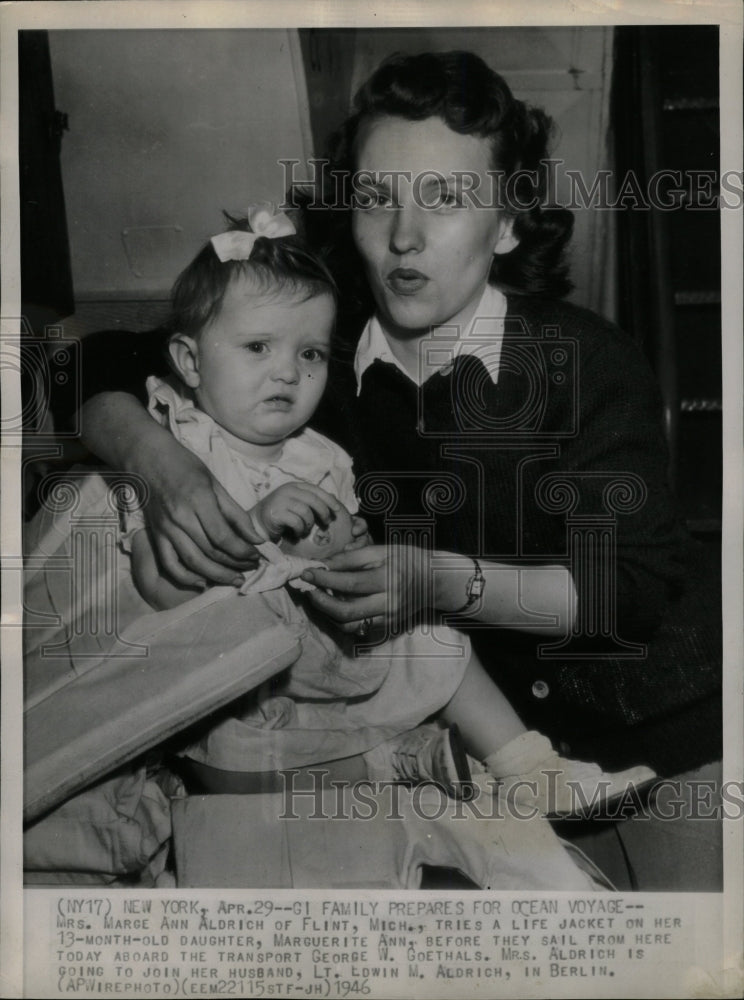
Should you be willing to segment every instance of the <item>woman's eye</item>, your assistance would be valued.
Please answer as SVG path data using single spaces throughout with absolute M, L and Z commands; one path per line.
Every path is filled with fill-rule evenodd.
M 250 342 L 244 345 L 246 349 L 250 352 L 255 354 L 259 354 L 264 353 L 264 351 L 268 349 L 266 344 L 263 342 Z
M 440 208 L 453 208 L 457 207 L 461 204 L 456 194 L 448 191 L 441 191 L 436 202 L 435 207 Z
M 363 190 L 356 193 L 355 200 L 355 207 L 363 210 L 367 210 L 382 207 L 389 207 L 393 204 L 390 196 L 384 192 L 367 191 Z

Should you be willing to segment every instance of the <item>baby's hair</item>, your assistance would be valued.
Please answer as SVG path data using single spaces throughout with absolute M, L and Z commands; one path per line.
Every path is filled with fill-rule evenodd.
M 278 238 L 258 237 L 248 260 L 221 262 L 209 241 L 178 277 L 171 292 L 171 312 L 168 325 L 171 336 L 179 333 L 195 337 L 218 315 L 227 289 L 235 277 L 247 275 L 256 283 L 257 294 L 287 293 L 303 301 L 327 293 L 337 300 L 336 284 L 325 264 L 309 250 L 300 236 L 283 236 Z M 251 231 L 248 220 L 224 214 L 227 224 L 227 231 Z
M 511 187 L 508 210 L 514 219 L 514 233 L 520 244 L 509 253 L 494 256 L 490 281 L 515 292 L 558 297 L 570 291 L 565 251 L 573 230 L 573 214 L 566 208 L 545 205 L 549 191 L 547 163 L 554 122 L 540 109 L 533 108 L 514 98 L 506 82 L 479 57 L 466 51 L 413 55 L 396 54 L 385 60 L 355 95 L 354 111 L 331 141 L 331 171 L 354 172 L 357 142 L 363 125 L 376 118 L 393 115 L 417 122 L 436 116 L 457 133 L 485 138 L 490 141 L 492 153 L 491 168 L 517 180 Z M 343 259 L 339 258 L 339 278 L 346 269 Z M 335 233 L 335 243 L 344 242 L 342 233 Z M 348 261 L 348 242 L 342 254 Z

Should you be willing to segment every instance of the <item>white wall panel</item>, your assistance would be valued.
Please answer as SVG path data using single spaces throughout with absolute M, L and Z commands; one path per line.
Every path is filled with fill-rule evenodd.
M 70 130 L 63 139 L 62 164 L 76 298 L 151 297 L 166 293 L 176 274 L 208 237 L 220 229 L 222 208 L 238 211 L 250 200 L 282 200 L 284 175 L 276 163 L 281 156 L 304 160 L 309 132 L 303 77 L 296 81 L 296 39 L 290 31 L 88 31 L 50 32 L 56 106 L 69 114 Z
M 62 162 L 76 299 L 153 299 L 165 295 L 173 278 L 205 239 L 219 229 L 221 209 L 237 211 L 250 199 L 282 199 L 285 178 L 276 160 L 311 156 L 308 100 L 296 32 L 274 29 L 257 31 L 74 31 L 49 33 L 57 108 L 69 113 L 70 129 L 63 139 Z M 378 29 L 356 31 L 354 40 L 352 93 L 389 52 L 462 49 L 475 51 L 507 79 L 518 97 L 548 110 L 558 125 L 554 155 L 589 179 L 606 165 L 605 141 L 611 60 L 611 29 L 599 28 L 539 28 L 449 29 L 425 28 L 412 30 Z M 612 268 L 608 266 L 608 213 L 578 210 L 573 254 L 576 301 L 612 314 Z M 309 100 L 317 102 L 319 82 L 314 79 Z M 566 184 L 559 179 L 558 195 L 567 196 Z

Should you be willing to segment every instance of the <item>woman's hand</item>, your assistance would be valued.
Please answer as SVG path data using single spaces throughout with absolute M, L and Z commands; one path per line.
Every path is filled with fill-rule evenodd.
M 136 471 L 148 482 L 149 493 L 145 511 L 145 517 L 160 566 L 166 576 L 182 586 L 201 585 L 208 581 L 225 584 L 238 584 L 243 578 L 235 573 L 256 565 L 257 555 L 254 544 L 264 540 L 255 530 L 248 515 L 230 496 L 195 455 L 183 447 L 168 433 L 168 445 L 158 449 L 158 459 L 155 465 L 141 455 Z
M 141 479 L 146 486 L 147 499 L 144 514 L 158 563 L 165 576 L 181 586 L 203 587 L 207 581 L 238 585 L 243 579 L 235 572 L 254 566 L 258 558 L 254 545 L 264 540 L 257 535 L 248 515 L 228 494 L 196 456 L 177 441 L 169 431 L 158 424 L 135 397 L 126 392 L 104 392 L 90 398 L 82 407 L 83 439 L 86 446 L 112 469 L 121 469 Z
M 469 586 L 474 574 L 474 561 L 470 557 L 440 551 L 434 552 L 411 546 L 373 546 L 344 552 L 328 561 L 329 570 L 314 569 L 303 573 L 303 578 L 322 588 L 331 588 L 331 595 L 319 589 L 307 594 L 309 600 L 344 632 L 366 634 L 370 627 L 382 626 L 395 635 L 422 609 L 434 609 L 446 615 L 465 616 L 468 620 L 550 637 L 564 637 L 570 630 L 575 617 L 576 592 L 569 569 L 559 565 L 525 566 L 479 561 L 486 582 L 481 597 L 468 604 Z
M 251 516 L 268 537 L 275 539 L 289 532 L 297 538 L 301 538 L 308 534 L 316 523 L 326 527 L 342 507 L 341 502 L 318 486 L 304 482 L 289 482 L 278 487 L 257 503 L 251 511 Z
M 392 546 L 372 545 L 346 551 L 328 560 L 329 570 L 315 569 L 304 572 L 303 578 L 320 588 L 306 595 L 316 609 L 332 620 L 340 630 L 349 633 L 357 632 L 361 624 L 367 619 L 376 627 L 381 626 L 398 632 L 420 610 L 431 605 L 431 593 L 430 552 L 411 546 Z

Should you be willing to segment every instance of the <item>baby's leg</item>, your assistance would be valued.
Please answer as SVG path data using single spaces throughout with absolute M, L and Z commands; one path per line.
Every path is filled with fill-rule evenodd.
M 503 693 L 488 675 L 473 651 L 470 660 L 458 689 L 443 710 L 442 717 L 449 724 L 457 724 L 461 732 L 466 748 L 470 754 L 479 760 L 484 759 L 526 731 L 526 728 Z
M 621 799 L 630 789 L 649 783 L 656 776 L 650 768 L 641 765 L 616 773 L 606 773 L 598 765 L 565 758 L 556 753 L 547 737 L 535 731 L 528 731 L 504 695 L 487 674 L 474 653 L 457 690 L 442 712 L 443 719 L 450 725 L 457 724 L 467 751 L 485 766 L 486 772 L 501 783 L 501 794 L 516 801 L 534 804 L 541 813 L 549 815 L 584 815 L 600 803 Z

